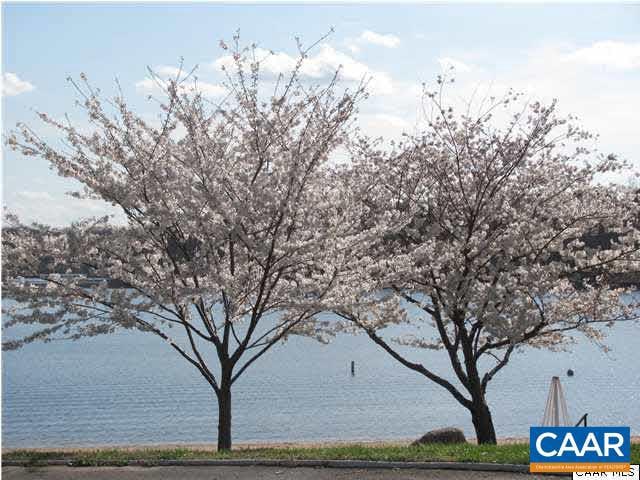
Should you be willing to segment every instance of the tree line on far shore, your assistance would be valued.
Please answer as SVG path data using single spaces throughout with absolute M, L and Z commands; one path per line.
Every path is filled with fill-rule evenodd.
M 36 278 L 56 274 L 77 274 L 89 277 L 94 274 L 94 270 L 88 265 L 75 262 L 68 263 L 45 252 L 36 262 L 29 266 L 28 270 L 12 273 L 15 275 L 27 278 L 31 277 Z M 610 232 L 597 230 L 583 233 L 581 240 L 591 247 L 606 250 L 613 242 L 617 241 L 617 234 Z M 637 291 L 640 287 L 640 271 L 633 269 L 628 271 L 618 272 L 609 275 L 608 281 L 610 286 L 632 288 Z M 16 227 L 9 226 L 5 227 L 8 235 L 24 236 L 36 233 L 31 226 L 20 225 Z M 61 241 L 65 241 L 62 237 L 75 234 L 72 227 L 64 227 L 50 230 L 48 234 L 56 237 Z M 129 288 L 127 284 L 117 279 L 105 278 L 111 288 Z M 589 281 L 594 275 L 580 272 L 573 276 L 578 285 L 585 281 Z M 177 246 L 169 246 L 170 255 L 178 255 L 179 251 Z M 106 228 L 101 234 L 105 236 L 111 234 L 111 229 Z M 5 283 L 10 280 L 5 271 L 2 279 Z M 637 190 L 636 195 L 640 194 Z

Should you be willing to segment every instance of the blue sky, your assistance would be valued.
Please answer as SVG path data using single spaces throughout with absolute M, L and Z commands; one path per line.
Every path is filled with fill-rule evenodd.
M 366 132 L 394 136 L 417 125 L 421 82 L 430 83 L 448 64 L 456 66 L 456 86 L 451 94 L 466 97 L 478 86 L 498 94 L 510 86 L 544 100 L 559 97 L 561 110 L 577 114 L 586 126 L 601 135 L 600 146 L 640 165 L 640 129 L 637 114 L 640 109 L 640 5 L 502 5 L 456 4 L 354 5 L 144 4 L 2 4 L 3 132 L 22 120 L 38 127 L 34 109 L 60 117 L 67 112 L 82 122 L 73 103 L 75 96 L 65 77 L 83 72 L 106 93 L 114 91 L 113 78 L 118 77 L 130 102 L 151 116 L 155 107 L 147 101 L 146 65 L 168 73 L 182 55 L 187 66 L 199 65 L 198 75 L 214 97 L 221 77 L 215 63 L 223 54 L 218 45 L 220 39 L 229 39 L 238 27 L 244 40 L 281 53 L 282 62 L 295 51 L 295 36 L 312 43 L 333 26 L 336 32 L 310 56 L 313 67 L 324 72 L 341 63 L 352 80 L 363 73 L 373 76 L 372 95 L 363 108 L 360 123 Z M 81 217 L 100 214 L 105 207 L 68 198 L 63 192 L 76 188 L 69 180 L 58 179 L 44 162 L 19 156 L 3 149 L 3 204 L 25 218 L 59 225 Z M 269 68 L 276 70 L 283 65 L 274 60 Z

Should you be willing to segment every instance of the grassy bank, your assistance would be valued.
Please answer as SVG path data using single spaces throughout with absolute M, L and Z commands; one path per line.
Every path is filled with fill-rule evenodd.
M 34 465 L 50 459 L 71 461 L 74 465 L 94 466 L 105 464 L 125 464 L 130 461 L 142 461 L 152 464 L 160 460 L 205 459 L 261 459 L 284 460 L 360 460 L 383 461 L 446 461 L 514 464 L 527 464 L 529 456 L 529 445 L 524 443 L 499 445 L 478 445 L 468 444 L 411 446 L 383 445 L 371 446 L 356 444 L 339 446 L 306 448 L 304 447 L 241 449 L 220 453 L 214 451 L 185 448 L 163 449 L 99 449 L 92 451 L 50 451 L 16 450 L 2 455 L 3 460 L 15 460 L 24 461 Z M 640 444 L 632 444 L 631 464 L 640 464 Z

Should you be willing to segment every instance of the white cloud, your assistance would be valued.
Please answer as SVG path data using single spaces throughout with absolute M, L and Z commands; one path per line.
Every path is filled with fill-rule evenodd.
M 256 59 L 260 64 L 260 70 L 262 74 L 267 73 L 273 75 L 277 75 L 291 72 L 295 67 L 298 59 L 283 52 L 275 52 L 259 48 L 255 48 L 254 52 Z M 232 55 L 225 55 L 220 57 L 213 62 L 214 69 L 219 70 L 227 70 L 233 72 L 235 68 L 235 61 Z M 311 75 L 318 69 L 308 65 L 317 63 L 313 57 L 306 59 L 302 73 L 317 78 L 317 75 Z
M 360 127 L 365 134 L 374 138 L 382 137 L 386 140 L 394 139 L 398 141 L 403 133 L 414 133 L 415 128 L 415 124 L 412 124 L 407 120 L 408 116 L 400 116 L 388 113 L 378 112 L 379 113 L 365 114 L 361 115 L 360 120 Z
M 500 98 L 511 88 L 526 95 L 523 99 L 540 100 L 546 104 L 558 98 L 558 110 L 561 115 L 572 114 L 577 116 L 582 125 L 601 136 L 593 145 L 606 153 L 613 152 L 633 162 L 640 168 L 640 138 L 637 134 L 637 113 L 640 109 L 640 92 L 637 87 L 639 81 L 640 66 L 636 63 L 633 44 L 611 46 L 611 42 L 602 41 L 587 46 L 566 44 L 544 44 L 530 50 L 522 51 L 515 58 L 502 58 L 498 64 L 492 55 L 475 59 L 471 73 L 458 77 L 456 84 L 446 87 L 446 101 L 458 109 L 467 109 L 466 100 L 473 99 L 471 112 L 474 116 L 483 104 L 485 109 L 491 95 Z M 507 121 L 507 110 L 495 110 L 495 122 Z
M 160 65 L 153 69 L 154 73 L 162 77 L 170 77 L 175 78 L 179 76 L 180 74 L 184 75 L 187 73 L 176 67 L 164 65 Z
M 394 78 L 393 103 L 384 97 L 372 98 L 363 106 L 360 121 L 361 129 L 370 135 L 396 139 L 402 131 L 411 133 L 424 127 L 424 121 L 430 111 L 427 104 L 425 109 L 421 108 L 422 98 L 418 80 L 425 80 L 428 88 L 434 88 L 436 76 L 441 67 L 455 66 L 456 83 L 445 87 L 445 103 L 452 106 L 459 112 L 468 112 L 474 116 L 482 109 L 486 109 L 491 97 L 502 98 L 510 88 L 525 94 L 522 100 L 540 100 L 546 104 L 558 98 L 559 115 L 575 114 L 582 125 L 600 136 L 592 145 L 604 153 L 614 152 L 640 168 L 640 138 L 637 134 L 637 117 L 640 110 L 640 91 L 637 87 L 640 81 L 640 70 L 633 43 L 626 43 L 602 41 L 579 45 L 571 44 L 540 44 L 535 48 L 521 51 L 514 57 L 499 57 L 498 52 L 476 55 L 466 51 L 463 57 L 447 52 L 424 61 L 425 70 L 420 72 L 420 78 Z M 494 119 L 499 125 L 509 120 L 509 109 L 497 109 Z
M 21 79 L 14 73 L 8 72 L 3 74 L 2 81 L 2 96 L 15 96 L 27 92 L 34 90 L 35 86 L 29 82 Z
M 356 54 L 360 53 L 363 45 L 372 45 L 381 46 L 387 48 L 395 48 L 399 46 L 401 42 L 399 37 L 391 34 L 381 34 L 368 30 L 364 30 L 358 37 L 345 39 L 344 44 L 351 53 Z
M 382 46 L 388 48 L 394 48 L 398 47 L 400 43 L 400 39 L 396 36 L 391 34 L 381 34 L 368 30 L 364 30 L 361 34 L 359 38 L 361 41 L 376 45 Z
M 185 72 L 176 67 L 171 66 L 162 65 L 152 69 L 158 78 L 146 78 L 135 83 L 135 87 L 140 91 L 147 94 L 159 94 L 163 93 L 163 89 L 166 85 L 166 82 L 170 79 L 175 80 L 180 74 L 181 78 L 190 72 Z M 203 96 L 212 98 L 224 96 L 227 92 L 226 88 L 221 85 L 201 81 L 196 78 L 188 78 L 179 86 L 182 93 L 191 93 L 200 92 Z
M 161 86 L 156 83 L 157 82 L 150 78 L 146 78 L 135 83 L 135 87 L 139 90 L 146 93 L 153 93 L 161 91 Z
M 564 57 L 566 61 L 592 66 L 608 67 L 623 70 L 628 70 L 640 68 L 640 43 L 629 43 L 614 41 L 599 41 L 587 47 L 581 48 L 573 52 L 568 54 Z
M 54 200 L 50 193 L 43 191 L 19 191 L 16 195 L 19 199 L 23 200 L 32 201 L 49 201 Z
M 54 194 L 44 191 L 28 191 L 24 190 L 7 195 L 5 199 L 5 205 L 11 212 L 17 214 L 25 223 L 37 222 L 55 226 L 64 226 L 83 218 L 110 215 L 114 215 L 113 222 L 120 224 L 124 224 L 124 216 L 120 210 L 102 201 L 96 200 L 80 200 L 58 192 Z
M 199 92 L 204 96 L 209 97 L 222 97 L 228 93 L 227 89 L 223 86 L 218 84 L 214 84 L 206 82 L 198 81 L 191 87 Z
M 317 54 L 308 56 L 303 62 L 300 69 L 300 75 L 309 79 L 323 79 L 330 78 L 340 68 L 340 78 L 349 81 L 369 80 L 369 89 L 372 94 L 391 94 L 393 90 L 393 80 L 387 73 L 373 70 L 365 64 L 340 51 L 325 43 L 319 47 Z M 297 58 L 283 52 L 271 52 L 259 48 L 255 50 L 256 57 L 260 62 L 261 72 L 276 75 L 290 73 L 295 67 L 297 63 Z M 234 61 L 232 55 L 226 55 L 217 59 L 213 64 L 216 69 L 226 68 L 230 70 L 234 68 Z
M 437 62 L 440 64 L 441 68 L 446 70 L 451 69 L 455 70 L 455 72 L 460 73 L 468 72 L 472 70 L 471 66 L 459 60 L 449 57 L 442 57 L 437 59 Z
M 351 53 L 356 54 L 360 53 L 361 49 L 361 47 L 355 43 L 350 41 L 346 41 L 345 44 L 347 48 Z

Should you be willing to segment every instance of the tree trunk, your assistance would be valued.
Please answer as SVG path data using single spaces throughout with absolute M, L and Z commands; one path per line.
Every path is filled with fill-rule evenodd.
M 218 451 L 230 450 L 232 446 L 231 427 L 231 422 L 232 418 L 231 411 L 231 387 L 222 383 L 218 395 L 219 418 L 218 421 L 218 434 L 217 447 Z
M 470 409 L 475 430 L 478 444 L 496 444 L 497 442 L 495 430 L 490 410 L 486 403 L 485 399 L 483 398 L 474 403 L 471 409 Z

